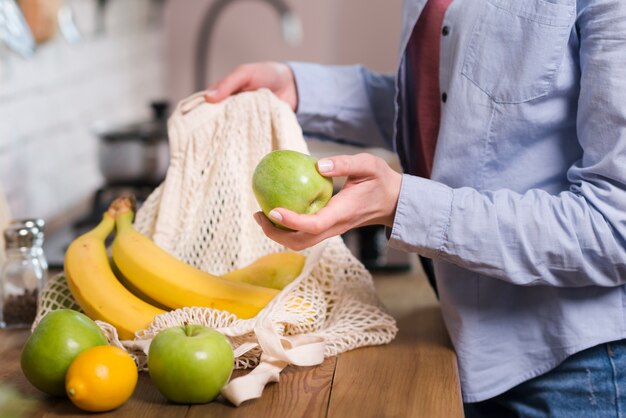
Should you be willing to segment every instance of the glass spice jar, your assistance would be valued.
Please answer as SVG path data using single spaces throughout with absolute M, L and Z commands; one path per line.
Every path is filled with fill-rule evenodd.
M 4 328 L 30 328 L 36 316 L 39 295 L 43 286 L 43 270 L 40 263 L 36 243 L 37 238 L 34 229 L 18 225 L 7 227 L 4 232 L 6 259 L 0 277 L 0 284 L 2 288 L 2 298 L 0 322 Z
M 31 219 L 25 219 L 13 220 L 10 224 L 11 226 L 31 228 L 35 236 L 34 248 L 40 263 L 40 265 L 43 271 L 43 286 L 45 287 L 48 275 L 48 263 L 43 248 L 44 240 L 45 236 L 44 235 L 45 221 L 40 218 L 33 218 Z

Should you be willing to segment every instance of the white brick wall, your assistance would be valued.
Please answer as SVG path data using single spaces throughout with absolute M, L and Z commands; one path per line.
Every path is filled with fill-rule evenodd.
M 4 185 L 14 217 L 54 217 L 87 197 L 103 183 L 97 165 L 97 138 L 94 134 L 94 126 L 100 122 L 113 125 L 150 117 L 149 101 L 164 98 L 165 88 L 164 59 L 164 43 L 162 29 L 150 19 L 153 13 L 151 0 L 114 0 L 109 2 L 106 18 L 106 34 L 98 36 L 94 32 L 95 0 L 72 0 L 71 4 L 84 37 L 81 43 L 69 46 L 60 35 L 39 48 L 34 58 L 25 60 L 0 47 L 0 182 Z

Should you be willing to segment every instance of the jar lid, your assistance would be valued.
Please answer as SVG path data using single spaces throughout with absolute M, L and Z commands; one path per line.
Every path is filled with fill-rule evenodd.
M 18 219 L 10 221 L 10 226 L 28 228 L 32 229 L 34 234 L 39 238 L 43 238 L 44 234 L 45 222 L 42 218 L 28 218 L 26 219 Z
M 26 227 L 17 225 L 12 225 L 4 230 L 5 248 L 7 249 L 24 248 L 28 248 L 33 247 L 36 240 L 36 234 L 33 228 Z

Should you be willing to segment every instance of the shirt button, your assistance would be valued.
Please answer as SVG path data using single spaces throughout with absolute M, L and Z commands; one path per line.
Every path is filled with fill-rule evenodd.
M 446 103 L 447 99 L 447 93 L 443 92 L 445 93 L 442 93 L 441 99 L 443 103 Z
M 449 35 L 450 31 L 449 26 L 445 25 L 447 26 L 443 26 L 442 31 L 442 35 L 445 36 Z

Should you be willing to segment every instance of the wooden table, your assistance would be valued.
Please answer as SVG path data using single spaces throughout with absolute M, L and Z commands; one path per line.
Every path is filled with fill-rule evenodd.
M 237 408 L 225 401 L 219 400 L 210 404 L 189 406 L 168 403 L 152 384 L 147 373 L 140 373 L 139 382 L 131 400 L 117 410 L 97 416 L 102 417 L 156 418 L 161 417 L 220 417 L 279 418 L 318 417 L 357 418 L 406 417 L 462 417 L 463 413 L 455 355 L 444 327 L 438 305 L 422 276 L 415 274 L 375 276 L 375 282 L 380 297 L 397 320 L 400 331 L 396 339 L 389 345 L 357 349 L 326 360 L 322 365 L 314 367 L 289 367 L 283 372 L 279 383 L 268 385 L 260 399 L 249 401 Z M 28 397 L 36 399 L 38 408 L 33 417 L 75 417 L 88 415 L 73 406 L 69 400 L 48 397 L 31 386 L 21 372 L 19 364 L 20 351 L 28 335 L 27 331 L 4 331 L 0 332 L 0 382 L 11 384 Z

